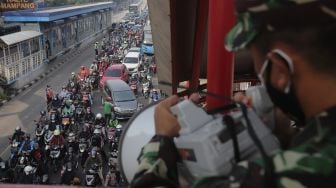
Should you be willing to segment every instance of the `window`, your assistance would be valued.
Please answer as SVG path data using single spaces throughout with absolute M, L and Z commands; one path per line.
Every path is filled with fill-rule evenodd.
M 121 75 L 121 69 L 109 69 L 111 70 L 107 70 L 104 75 L 106 77 L 120 77 Z
M 0 58 L 3 57 L 4 57 L 4 50 L 3 52 L 4 48 L 0 47 Z
M 21 49 L 23 57 L 26 57 L 30 55 L 28 41 L 25 41 L 21 43 Z
M 39 38 L 35 38 L 30 41 L 31 48 L 31 52 L 32 54 L 38 52 L 39 50 Z
M 138 63 L 138 58 L 132 57 L 127 57 L 125 58 L 123 63 L 136 64 Z
M 110 96 L 111 96 L 111 92 L 107 86 L 105 86 L 105 92 Z
M 136 100 L 135 96 L 133 92 L 134 91 L 128 90 L 127 91 L 113 92 L 113 95 L 114 101 L 118 102 L 131 101 Z

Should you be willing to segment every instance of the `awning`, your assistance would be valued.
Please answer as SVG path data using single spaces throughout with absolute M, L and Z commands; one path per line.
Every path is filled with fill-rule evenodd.
M 20 31 L 22 32 L 18 32 L 2 36 L 0 36 L 0 41 L 4 43 L 9 46 L 29 39 L 42 35 L 42 33 L 35 31 Z

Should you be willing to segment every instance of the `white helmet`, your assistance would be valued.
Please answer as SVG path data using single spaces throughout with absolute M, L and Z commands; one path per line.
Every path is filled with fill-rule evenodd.
M 54 134 L 55 136 L 60 135 L 60 130 L 59 129 L 55 129 L 54 132 Z
M 116 127 L 117 129 L 121 129 L 122 127 L 121 123 L 120 125 L 119 123 Z
M 100 113 L 96 114 L 96 119 L 99 119 L 99 121 L 102 117 L 102 115 L 103 114 Z
M 95 129 L 94 132 L 94 134 L 101 134 L 101 130 L 99 129 Z
M 33 167 L 29 165 L 24 168 L 24 173 L 27 175 L 31 174 L 31 173 L 33 169 Z

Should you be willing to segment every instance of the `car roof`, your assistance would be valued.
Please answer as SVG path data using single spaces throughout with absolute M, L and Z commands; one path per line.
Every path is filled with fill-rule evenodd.
M 117 69 L 123 69 L 124 67 L 124 65 L 122 64 L 112 64 L 114 65 L 110 65 L 108 68 L 108 70 Z
M 109 80 L 105 81 L 105 86 L 106 86 L 112 91 L 122 91 L 131 90 L 131 89 L 127 83 L 122 80 L 118 80 L 120 79 L 116 80 Z
M 138 58 L 140 54 L 139 52 L 128 52 L 125 57 L 134 57 Z
M 130 53 L 131 51 L 134 52 L 140 51 L 140 48 L 138 47 L 133 47 L 128 50 Z

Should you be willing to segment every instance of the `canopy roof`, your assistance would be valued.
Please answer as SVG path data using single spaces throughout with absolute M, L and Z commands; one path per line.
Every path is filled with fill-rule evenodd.
M 42 35 L 42 33 L 35 31 L 20 31 L 22 32 L 18 32 L 2 36 L 0 36 L 0 41 L 4 43 L 9 46 L 26 40 L 31 39 L 38 36 Z

